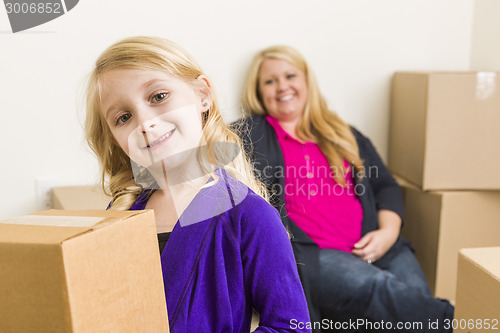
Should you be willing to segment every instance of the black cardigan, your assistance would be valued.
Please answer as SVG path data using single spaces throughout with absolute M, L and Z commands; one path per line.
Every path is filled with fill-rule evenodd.
M 385 166 L 369 139 L 355 129 L 351 128 L 358 144 L 360 156 L 364 160 L 365 176 L 361 182 L 356 182 L 359 188 L 364 189 L 359 196 L 363 211 L 362 234 L 378 229 L 378 223 L 377 210 L 386 209 L 396 212 L 402 219 L 403 215 L 403 200 L 400 188 Z M 284 158 L 274 130 L 263 116 L 252 116 L 240 120 L 233 124 L 234 128 L 240 133 L 246 152 L 250 156 L 258 175 L 272 194 L 275 187 L 284 189 Z M 319 289 L 319 248 L 288 216 L 286 209 L 284 191 L 278 191 L 278 195 L 271 196 L 271 204 L 278 209 L 283 223 L 291 235 L 291 239 L 299 273 L 309 306 L 311 321 L 320 321 L 321 316 L 318 297 Z M 409 242 L 400 237 L 391 249 L 381 258 L 377 260 L 377 266 L 384 268 L 395 253 L 404 246 L 409 246 Z

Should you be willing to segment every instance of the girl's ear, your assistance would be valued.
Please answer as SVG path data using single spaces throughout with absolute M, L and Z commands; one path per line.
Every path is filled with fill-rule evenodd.
M 213 102 L 212 96 L 211 83 L 207 76 L 205 75 L 200 75 L 197 77 L 197 81 L 199 81 L 200 88 L 199 89 L 200 100 L 202 112 L 208 111 L 211 107 Z

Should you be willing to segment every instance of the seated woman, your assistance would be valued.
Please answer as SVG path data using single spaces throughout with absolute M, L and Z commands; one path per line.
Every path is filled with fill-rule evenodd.
M 291 47 L 274 46 L 257 53 L 251 65 L 243 96 L 244 109 L 252 115 L 236 123 L 256 168 L 273 197 L 271 201 L 280 213 L 282 221 L 292 236 L 292 243 L 300 275 L 308 301 L 312 321 L 328 318 L 337 322 L 336 327 L 348 331 L 347 322 L 351 319 L 366 319 L 366 323 L 386 322 L 393 326 L 391 331 L 405 331 L 395 329 L 398 322 L 418 322 L 426 328 L 429 322 L 437 320 L 443 330 L 443 319 L 453 319 L 454 308 L 449 302 L 432 297 L 423 274 L 408 242 L 399 236 L 402 223 L 403 203 L 400 188 L 388 171 L 370 141 L 357 130 L 349 126 L 337 115 L 329 110 L 319 91 L 314 75 L 301 54 Z M 369 331 L 370 326 L 358 327 L 354 331 Z
M 306 300 L 298 275 L 289 238 L 276 210 L 260 195 L 266 192 L 253 177 L 237 136 L 227 128 L 222 119 L 209 80 L 188 53 L 172 42 L 160 38 L 138 37 L 123 40 L 107 48 L 97 60 L 88 85 L 86 129 L 88 142 L 98 158 L 103 170 L 103 185 L 114 197 L 110 209 L 125 210 L 153 209 L 155 213 L 170 328 L 170 332 L 249 332 L 253 308 L 260 314 L 260 325 L 255 332 L 311 332 L 294 324 L 293 320 L 304 322 L 309 320 Z

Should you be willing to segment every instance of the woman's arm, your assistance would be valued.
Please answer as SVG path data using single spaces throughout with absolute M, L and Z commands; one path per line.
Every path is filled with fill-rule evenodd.
M 360 241 L 355 244 L 354 254 L 365 260 L 369 260 L 374 261 L 380 259 L 392 246 L 398 239 L 402 224 L 402 220 L 404 205 L 402 194 L 399 186 L 383 162 L 370 140 L 354 129 L 362 159 L 363 158 L 365 162 L 365 176 L 373 191 L 377 210 L 378 226 L 377 230 L 369 232 L 362 237 Z
M 402 221 L 398 214 L 392 211 L 383 209 L 377 211 L 379 225 L 379 229 L 365 234 L 354 246 L 352 253 L 364 260 L 373 262 L 381 258 L 394 244 L 397 240 L 399 236 Z
M 365 174 L 369 182 L 375 196 L 377 210 L 385 209 L 390 210 L 399 215 L 402 220 L 403 217 L 404 203 L 400 187 L 387 168 L 373 145 L 369 139 L 358 132 L 354 131 L 359 147 L 361 157 L 365 162 Z

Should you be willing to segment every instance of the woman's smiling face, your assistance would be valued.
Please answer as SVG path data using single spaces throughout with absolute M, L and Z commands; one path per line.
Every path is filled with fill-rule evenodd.
M 200 94 L 195 93 L 194 87 L 182 79 L 162 71 L 143 69 L 114 69 L 103 74 L 100 81 L 101 85 L 101 112 L 107 123 L 116 142 L 133 161 L 140 165 L 148 167 L 164 160 L 168 167 L 180 166 L 184 162 L 178 159 L 186 152 L 191 151 L 198 146 L 202 133 L 202 112 L 208 109 Z M 200 79 L 200 84 L 208 84 L 204 80 Z
M 259 70 L 258 88 L 264 107 L 269 115 L 281 121 L 297 121 L 303 114 L 307 101 L 308 95 L 308 91 L 305 74 L 304 72 L 286 60 L 271 58 L 267 58 L 262 63 Z

